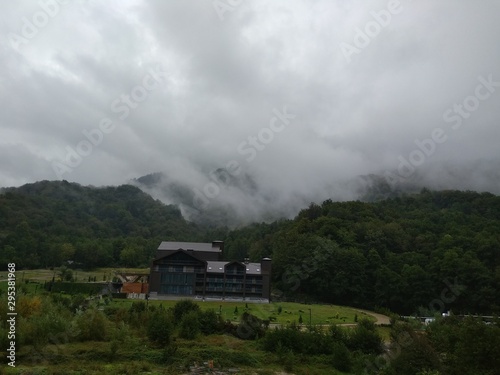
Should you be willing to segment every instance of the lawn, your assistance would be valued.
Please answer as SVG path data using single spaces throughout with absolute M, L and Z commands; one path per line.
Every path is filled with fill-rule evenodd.
M 89 277 L 96 278 L 96 281 L 103 281 L 112 279 L 115 271 L 127 273 L 135 273 L 133 272 L 142 273 L 149 272 L 149 268 L 99 268 L 91 271 L 88 271 L 79 269 L 73 270 L 73 276 L 77 279 L 74 281 L 83 282 L 88 281 Z M 18 282 L 24 282 L 25 280 L 36 281 L 51 281 L 53 277 L 58 278 L 58 270 L 42 269 L 38 269 L 34 270 L 17 270 L 16 275 Z M 7 279 L 7 272 L 0 272 L 0 281 Z
M 304 304 L 288 302 L 274 302 L 261 304 L 229 301 L 196 301 L 203 310 L 208 309 L 212 309 L 221 314 L 224 320 L 229 320 L 238 322 L 242 313 L 246 311 L 264 320 L 274 318 L 271 323 L 285 324 L 294 322 L 298 323 L 301 315 L 304 326 L 310 324 L 314 325 L 343 324 L 353 324 L 356 320 L 356 315 L 359 319 L 364 318 L 374 321 L 373 317 L 349 307 L 338 306 L 334 305 Z M 111 306 L 124 307 L 128 308 L 133 302 L 137 302 L 137 300 L 125 299 L 114 299 Z M 151 300 L 147 303 L 158 306 L 161 305 L 165 308 L 173 307 L 177 301 L 163 300 Z M 281 306 L 281 313 L 278 312 Z
M 348 307 L 330 305 L 308 304 L 285 302 L 273 302 L 268 304 L 250 303 L 230 301 L 197 301 L 202 309 L 212 309 L 221 314 L 224 320 L 238 321 L 242 313 L 246 311 L 264 320 L 271 320 L 272 323 L 285 324 L 294 322 L 299 323 L 301 315 L 304 325 L 352 324 L 356 322 L 356 318 L 364 317 L 374 321 L 374 318 L 364 313 Z M 39 269 L 20 271 L 16 272 L 18 289 L 22 284 L 30 293 L 40 289 L 38 282 L 50 281 L 55 276 L 57 280 L 57 273 L 52 270 Z M 88 281 L 89 277 L 96 277 L 96 281 L 110 280 L 114 275 L 115 271 L 130 273 L 144 273 L 149 269 L 101 268 L 92 271 L 74 270 L 73 275 L 81 282 Z M 156 301 L 150 300 L 148 304 L 161 305 L 167 308 L 175 305 L 176 301 Z M 135 300 L 126 300 L 114 299 L 112 305 L 129 307 Z M 0 281 L 5 280 L 8 274 L 1 272 Z M 0 283 L 0 290 L 7 284 Z

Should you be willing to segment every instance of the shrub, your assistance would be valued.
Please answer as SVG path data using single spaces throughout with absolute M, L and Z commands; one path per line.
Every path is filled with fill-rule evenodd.
M 109 322 L 106 317 L 102 312 L 92 308 L 87 310 L 82 314 L 77 316 L 76 322 L 79 332 L 78 338 L 82 341 L 103 341 L 107 340 L 109 331 Z
M 265 334 L 265 326 L 263 321 L 255 316 L 247 312 L 244 312 L 241 317 L 240 322 L 237 328 L 236 332 L 238 337 L 242 339 L 247 339 L 252 340 L 261 337 Z
M 163 310 L 156 310 L 152 315 L 149 321 L 147 329 L 147 334 L 150 341 L 159 345 L 164 346 L 169 344 L 173 330 L 172 316 Z
M 338 370 L 344 372 L 350 372 L 352 365 L 352 361 L 351 354 L 346 346 L 341 342 L 335 342 L 332 346 L 332 350 L 331 361 L 332 365 Z
M 196 338 L 196 336 L 200 333 L 201 329 L 200 328 L 199 315 L 198 311 L 193 310 L 184 314 L 181 321 L 179 325 L 179 336 L 182 338 L 191 340 Z
M 358 350 L 366 354 L 379 354 L 383 352 L 382 345 L 382 340 L 376 331 L 374 323 L 366 319 L 361 319 L 357 326 L 357 327 L 352 330 L 350 334 L 347 342 L 347 346 L 352 350 Z
M 200 307 L 196 303 L 191 300 L 182 300 L 176 303 L 173 309 L 174 318 L 177 323 L 182 321 L 183 316 L 192 311 L 198 312 L 200 311 Z
M 198 318 L 200 325 L 201 332 L 206 335 L 213 334 L 219 332 L 223 330 L 223 324 L 220 317 L 216 313 L 214 309 L 209 309 L 198 314 Z

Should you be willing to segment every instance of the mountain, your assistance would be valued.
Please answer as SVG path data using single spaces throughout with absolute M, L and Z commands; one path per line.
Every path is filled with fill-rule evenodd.
M 108 266 L 115 264 L 127 265 L 147 265 L 154 250 L 161 240 L 194 240 L 202 238 L 202 230 L 195 225 L 186 221 L 177 206 L 166 205 L 131 185 L 124 185 L 116 187 L 85 187 L 78 184 L 64 181 L 43 181 L 18 187 L 0 189 L 0 245 L 2 262 L 15 262 L 19 268 L 61 265 L 64 260 L 71 260 L 85 267 Z M 70 252 L 67 259 L 60 259 L 63 247 Z
M 273 185 L 272 181 L 263 180 L 261 176 L 244 173 L 234 174 L 224 168 L 216 168 L 207 173 L 202 173 L 200 168 L 195 168 L 197 176 L 192 176 L 192 172 L 159 172 L 137 178 L 130 183 L 165 203 L 177 205 L 186 219 L 196 223 L 213 227 L 224 226 L 234 228 L 254 222 L 269 222 L 283 218 L 293 218 L 300 210 L 311 202 L 319 202 L 329 199 L 336 201 L 349 201 L 356 200 L 371 202 L 419 192 L 423 188 L 434 190 L 468 190 L 500 194 L 500 159 L 491 159 L 458 164 L 453 161 L 428 163 L 418 167 L 413 166 L 407 161 L 394 170 L 362 175 L 343 180 L 333 176 L 324 176 L 316 182 L 308 182 L 304 185 L 294 184 L 285 184 Z M 279 172 L 275 178 L 279 180 Z
M 209 173 L 209 179 L 195 184 L 172 178 L 168 174 L 161 172 L 149 174 L 130 181 L 132 185 L 136 186 L 153 197 L 167 203 L 178 206 L 183 215 L 186 219 L 196 223 L 214 228 L 223 226 L 234 227 L 244 225 L 256 221 L 270 221 L 295 214 L 302 206 L 298 205 L 301 200 L 297 200 L 294 206 L 296 210 L 290 210 L 285 206 L 276 205 L 276 197 L 268 192 L 264 192 L 252 176 L 246 173 L 240 176 L 236 176 L 230 173 L 224 168 L 219 168 Z

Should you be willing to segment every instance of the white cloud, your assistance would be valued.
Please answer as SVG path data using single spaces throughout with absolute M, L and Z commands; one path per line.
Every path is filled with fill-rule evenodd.
M 0 131 L 2 154 L 6 161 L 19 158 L 28 162 L 0 164 L 0 186 L 15 185 L 40 179 L 56 179 L 50 161 L 64 159 L 67 146 L 74 147 L 82 140 L 82 131 L 98 127 L 103 117 L 112 119 L 117 127 L 65 178 L 84 184 L 120 184 L 132 177 L 163 170 L 195 188 L 208 179 L 205 173 L 234 159 L 266 189 L 292 195 L 323 191 L 333 182 L 363 174 L 397 168 L 399 155 L 407 156 L 415 147 L 414 141 L 429 136 L 435 127 L 444 127 L 443 111 L 473 92 L 478 76 L 491 74 L 500 82 L 500 49 L 497 42 L 499 2 L 484 0 L 480 5 L 465 1 L 401 1 L 403 9 L 348 65 L 339 44 L 352 41 L 357 28 L 362 28 L 371 18 L 370 12 L 387 8 L 387 1 L 363 2 L 289 0 L 244 2 L 220 20 L 210 1 L 147 1 L 73 2 L 66 5 L 17 52 L 9 41 L 9 33 L 21 34 L 24 16 L 29 19 L 39 10 L 36 2 L 24 0 L 4 4 L 0 29 L 1 61 L 4 68 L 0 74 Z M 498 159 L 499 90 L 459 130 L 453 133 L 420 170 L 440 161 L 468 163 Z M 237 150 L 239 144 L 269 124 L 273 109 L 285 106 L 298 117 L 249 164 Z M 111 108 L 112 102 L 141 83 L 148 71 L 160 64 L 169 77 L 121 121 Z

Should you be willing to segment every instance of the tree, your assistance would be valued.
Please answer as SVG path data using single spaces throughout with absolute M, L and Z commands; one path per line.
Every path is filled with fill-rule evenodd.
M 63 281 L 73 281 L 73 274 L 72 270 L 66 267 L 67 266 L 63 266 L 59 269 L 59 273 L 58 274 L 62 282 Z
M 148 337 L 150 341 L 159 345 L 164 346 L 169 345 L 173 329 L 172 319 L 173 317 L 164 310 L 158 309 L 151 316 L 148 324 L 147 331 Z
M 184 316 L 185 315 L 191 312 L 196 312 L 197 314 L 200 310 L 200 306 L 191 300 L 185 299 L 181 300 L 174 305 L 173 312 L 175 320 L 175 322 L 180 323 Z
M 182 317 L 181 321 L 179 325 L 179 336 L 182 338 L 191 340 L 196 338 L 197 335 L 201 332 L 201 328 L 199 318 L 199 311 L 192 310 L 185 313 Z
M 382 339 L 376 331 L 375 326 L 373 322 L 367 319 L 361 319 L 356 327 L 350 332 L 348 340 L 347 345 L 351 350 L 358 350 L 366 354 L 378 354 L 382 353 Z

